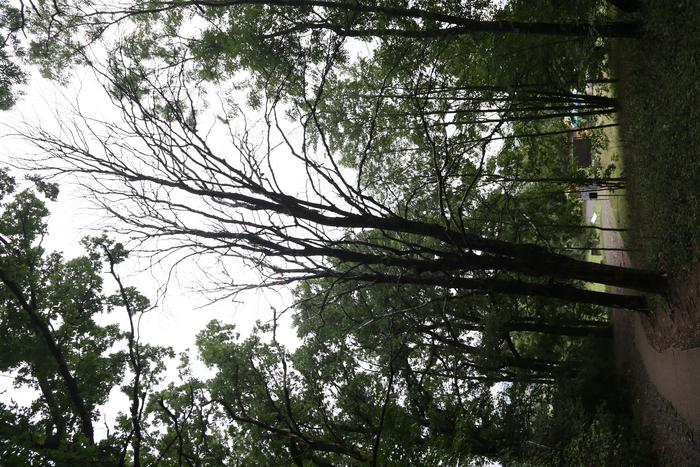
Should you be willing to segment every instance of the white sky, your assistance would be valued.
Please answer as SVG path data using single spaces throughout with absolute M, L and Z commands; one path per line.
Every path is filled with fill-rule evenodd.
M 209 303 L 205 296 L 195 291 L 197 276 L 184 268 L 178 268 L 175 280 L 171 281 L 162 308 L 148 317 L 148 322 L 153 322 L 162 333 L 144 329 L 144 337 L 148 336 L 148 342 L 171 345 L 178 350 L 189 345 L 183 342 L 194 342 L 193 331 L 202 327 L 193 325 L 192 320 L 202 324 L 215 317 L 228 321 L 232 320 L 245 328 L 249 326 L 269 310 L 271 305 L 281 308 L 287 297 L 281 298 L 275 293 L 249 293 L 241 303 L 240 296 L 236 304 L 229 301 L 215 304 L 200 310 L 195 309 Z M 89 109 L 90 115 L 106 115 L 105 120 L 113 120 L 118 111 L 112 105 L 102 89 L 90 72 L 79 72 L 71 84 L 66 87 L 61 87 L 38 76 L 33 76 L 23 99 L 10 111 L 0 113 L 0 165 L 5 166 L 20 166 L 10 171 L 19 179 L 23 178 L 21 167 L 22 161 L 15 158 L 30 156 L 36 152 L 32 145 L 19 138 L 7 136 L 11 127 L 40 124 L 48 129 L 52 129 L 53 112 L 64 112 L 66 99 L 75 99 L 81 103 L 81 107 Z M 100 208 L 92 204 L 85 195 L 84 188 L 80 187 L 70 177 L 59 181 L 61 192 L 57 202 L 48 204 L 51 214 L 49 222 L 49 235 L 43 243 L 47 251 L 62 251 L 68 259 L 85 253 L 79 243 L 84 236 L 100 234 L 111 222 Z M 155 299 L 159 288 L 163 286 L 169 270 L 164 266 L 146 271 L 150 263 L 145 259 L 131 258 L 128 263 L 119 266 L 119 271 L 128 285 L 135 285 L 151 299 Z M 172 331 L 179 326 L 186 335 L 171 335 Z M 255 278 L 249 272 L 244 277 Z M 110 288 L 109 279 L 106 287 Z

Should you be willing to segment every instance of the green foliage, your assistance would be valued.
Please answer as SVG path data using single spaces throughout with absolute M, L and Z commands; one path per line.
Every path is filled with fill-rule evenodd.
M 605 67 L 605 48 L 603 39 L 591 37 L 574 40 L 567 38 L 552 38 L 540 36 L 509 35 L 493 38 L 492 51 L 486 66 L 492 79 L 499 83 L 521 83 L 536 84 L 545 83 L 553 88 L 568 89 L 584 89 L 587 80 L 602 78 Z M 604 0 L 571 0 L 564 2 L 554 0 L 515 0 L 507 3 L 504 9 L 498 13 L 499 17 L 529 21 L 576 22 L 594 22 L 608 6 Z
M 460 359 L 479 360 L 479 350 L 452 349 L 432 340 L 421 340 L 419 331 L 406 332 L 415 313 L 429 325 L 435 312 L 402 306 L 401 314 L 393 312 L 398 296 L 390 287 L 362 289 L 344 293 L 336 287 L 321 294 L 323 283 L 303 283 L 295 323 L 303 344 L 291 353 L 275 340 L 276 323 L 260 324 L 250 336 L 242 339 L 233 326 L 214 321 L 198 336 L 197 345 L 204 363 L 215 372 L 212 379 L 201 382 L 182 369 L 181 382 L 152 397 L 150 405 L 165 433 L 156 445 L 169 447 L 164 458 L 188 458 L 197 455 L 249 465 L 303 462 L 362 465 L 375 456 L 379 464 L 435 465 L 468 463 L 478 465 L 496 460 L 509 465 L 585 465 L 592 457 L 583 451 L 600 442 L 599 465 L 634 465 L 649 459 L 627 421 L 628 415 L 616 392 L 610 364 L 610 347 L 597 340 L 569 340 L 569 349 L 558 353 L 572 371 L 557 375 L 557 385 L 534 384 L 523 381 L 489 384 L 469 380 L 479 373 L 461 366 Z M 409 303 L 417 300 L 408 293 L 420 294 L 428 291 L 404 289 L 400 295 Z M 531 355 L 542 350 L 533 345 L 519 345 L 521 352 Z M 172 416 L 184 413 L 193 414 L 187 419 Z M 206 438 L 213 450 L 202 447 Z M 465 301 L 453 305 L 463 310 Z M 382 436 L 374 451 L 378 432 Z M 197 435 L 197 426 L 207 426 Z M 180 438 L 181 444 L 169 443 Z M 459 329 L 459 319 L 452 322 Z
M 58 184 L 52 182 L 48 182 L 37 175 L 28 175 L 25 179 L 32 181 L 37 191 L 49 200 L 55 202 L 58 196 L 59 192 Z
M 24 52 L 20 45 L 19 36 L 23 27 L 22 18 L 19 9 L 14 6 L 7 0 L 0 0 L 0 7 L 0 59 L 0 110 L 7 110 L 13 106 L 19 94 L 16 88 L 26 82 L 26 73 L 21 68 L 18 62 L 18 58 L 21 58 Z
M 105 260 L 111 265 L 117 265 L 125 261 L 128 257 L 129 253 L 126 249 L 123 244 L 111 239 L 104 234 L 97 237 L 86 237 L 80 242 L 88 253 L 88 255 L 92 261 L 98 264 Z
M 630 429 L 620 417 L 608 412 L 605 408 L 601 407 L 589 425 L 570 440 L 563 450 L 561 462 L 566 465 L 634 466 L 643 465 L 653 465 L 653 459 L 650 454 L 648 441 L 644 439 L 638 439 L 634 433 L 630 433 Z

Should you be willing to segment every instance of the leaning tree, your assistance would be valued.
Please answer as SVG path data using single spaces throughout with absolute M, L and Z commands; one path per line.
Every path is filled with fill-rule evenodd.
M 371 283 L 401 283 L 479 292 L 539 297 L 641 310 L 647 307 L 642 296 L 592 291 L 581 286 L 581 282 L 592 282 L 663 295 L 667 279 L 653 272 L 581 261 L 534 242 L 500 238 L 496 232 L 468 221 L 469 215 L 494 196 L 494 186 L 468 175 L 485 171 L 489 138 L 472 147 L 472 153 L 482 154 L 480 164 L 467 157 L 451 159 L 448 167 L 429 128 L 419 134 L 432 150 L 423 156 L 424 163 L 410 192 L 401 191 L 407 185 L 396 182 L 419 157 L 384 157 L 374 174 L 377 183 L 368 185 L 341 160 L 342 153 L 333 146 L 319 108 L 338 48 L 330 43 L 324 65 L 313 72 L 321 73 L 319 84 L 296 101 L 282 102 L 278 95 L 265 96 L 262 140 L 258 141 L 253 127 L 234 128 L 246 118 L 225 105 L 220 115 L 209 119 L 197 108 L 199 95 L 193 90 L 184 64 L 159 75 L 139 74 L 113 63 L 109 86 L 113 102 L 120 109 L 124 124 L 100 123 L 82 116 L 83 130 L 67 129 L 61 138 L 39 128 L 26 135 L 45 152 L 44 167 L 94 178 L 92 189 L 97 199 L 111 214 L 127 224 L 130 234 L 151 238 L 176 240 L 164 248 L 238 258 L 255 266 L 262 274 L 262 285 L 283 285 L 305 279 L 324 278 Z M 418 134 L 397 134 L 394 143 L 398 144 Z M 231 279 L 233 290 L 247 287 Z M 289 173 L 304 183 L 295 185 Z M 371 136 L 366 147 L 373 149 Z M 296 127 L 292 132 L 289 116 Z

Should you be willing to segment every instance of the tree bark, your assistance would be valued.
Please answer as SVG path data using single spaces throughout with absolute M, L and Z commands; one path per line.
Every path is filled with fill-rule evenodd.
M 578 326 L 566 324 L 553 324 L 534 321 L 521 321 L 517 320 L 510 322 L 506 325 L 509 330 L 517 332 L 533 332 L 556 335 L 577 337 L 592 336 L 610 338 L 613 336 L 611 326 L 607 324 L 603 325 L 586 325 Z
M 563 36 L 634 37 L 640 33 L 640 24 L 635 22 L 601 23 L 594 24 L 576 23 L 530 22 L 499 20 L 476 20 L 447 13 L 434 12 L 417 8 L 405 8 L 347 1 L 327 0 L 192 0 L 187 2 L 151 2 L 148 7 L 139 7 L 118 12 L 129 16 L 167 11 L 184 6 L 211 7 L 211 8 L 250 5 L 263 5 L 296 8 L 315 8 L 344 11 L 357 14 L 381 15 L 388 18 L 410 18 L 418 20 L 426 20 L 452 26 L 424 30 L 396 29 L 387 28 L 377 29 L 370 28 L 360 30 L 346 29 L 344 25 L 327 22 L 301 22 L 294 26 L 292 30 L 284 30 L 278 34 L 284 34 L 305 29 L 329 29 L 340 35 L 355 37 L 368 37 L 397 36 L 423 38 L 451 37 L 464 34 L 481 33 L 491 33 L 502 34 L 509 33 Z

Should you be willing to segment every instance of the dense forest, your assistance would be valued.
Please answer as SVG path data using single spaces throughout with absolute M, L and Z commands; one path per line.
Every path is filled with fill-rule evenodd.
M 13 387 L 0 402 L 0 462 L 4 465 L 491 465 L 638 465 L 649 460 L 616 386 L 611 350 L 610 307 L 643 314 L 669 290 L 667 277 L 659 272 L 601 264 L 587 257 L 603 228 L 584 220 L 582 191 L 624 187 L 626 181 L 596 159 L 620 105 L 612 90 L 615 80 L 608 63 L 611 38 L 636 38 L 644 29 L 635 0 L 386 1 L 302 0 L 214 0 L 127 2 L 0 0 L 0 108 L 11 109 L 31 88 L 32 72 L 66 84 L 81 69 L 101 85 L 112 106 L 109 120 L 77 105 L 53 127 L 40 124 L 11 128 L 35 147 L 34 156 L 1 171 L 0 258 L 0 368 Z M 158 312 L 158 306 L 124 276 L 134 252 L 174 266 L 183 259 L 213 258 L 221 268 L 204 277 L 211 300 L 232 298 L 253 289 L 291 290 L 289 307 L 260 322 L 249 336 L 220 319 L 197 331 L 197 352 L 210 374 L 195 371 L 188 357 L 138 339 L 141 315 Z M 65 179 L 77 181 L 115 226 L 103 235 L 85 235 L 83 256 L 72 258 L 43 248 L 50 212 Z M 98 436 L 95 429 L 115 388 L 128 396 L 115 424 Z M 584 167 L 572 155 L 572 139 L 584 135 L 595 161 Z M 292 315 L 298 346 L 278 339 L 281 314 Z M 11 392 L 27 389 L 36 395 L 29 405 L 13 401 Z M 256 271 L 257 282 L 240 281 L 240 267 Z M 102 325 L 102 314 L 121 315 L 121 325 Z

